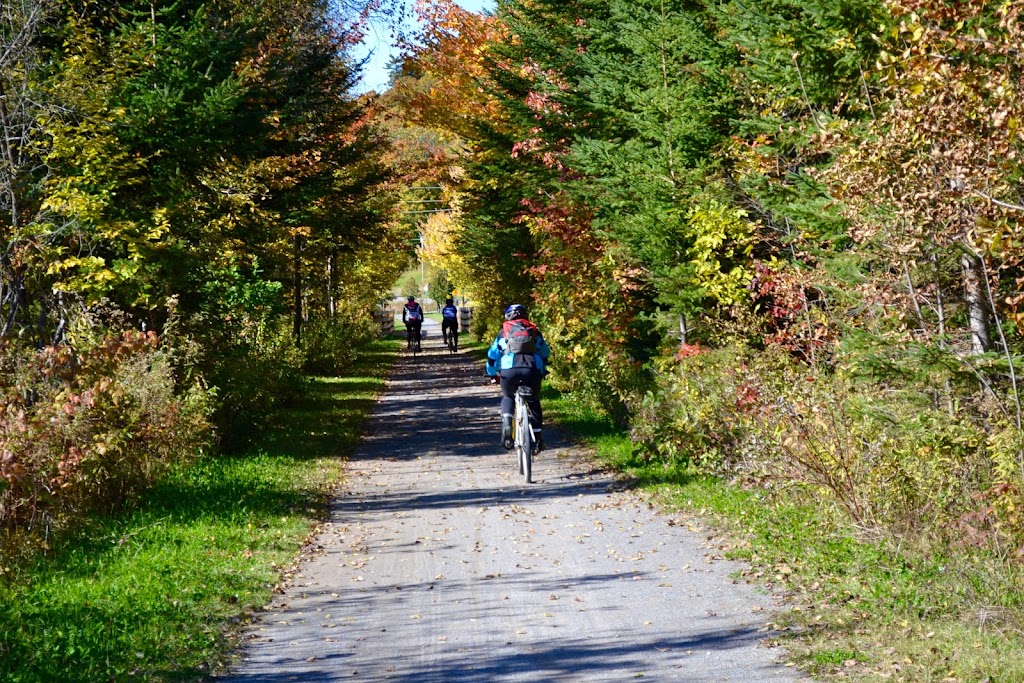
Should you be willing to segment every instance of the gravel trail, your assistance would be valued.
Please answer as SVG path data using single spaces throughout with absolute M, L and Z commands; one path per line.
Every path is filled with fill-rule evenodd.
M 440 350 L 440 334 L 429 330 L 421 357 L 402 356 L 370 421 L 369 433 L 348 466 L 348 478 L 310 557 L 301 564 L 290 585 L 255 623 L 236 667 L 225 679 L 239 683 L 358 681 L 437 682 L 590 681 L 782 682 L 807 680 L 781 662 L 783 651 L 763 645 L 773 601 L 733 576 L 742 566 L 721 560 L 693 525 L 660 515 L 604 473 L 594 470 L 578 451 L 546 432 L 549 447 L 534 463 L 534 485 L 523 485 L 512 456 L 498 445 L 498 389 L 483 383 L 478 362 Z

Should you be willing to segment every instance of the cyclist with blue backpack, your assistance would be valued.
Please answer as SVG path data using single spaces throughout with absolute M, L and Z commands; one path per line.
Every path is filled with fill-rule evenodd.
M 524 385 L 532 388 L 532 396 L 528 402 L 531 425 L 534 429 L 538 452 L 543 448 L 542 432 L 543 416 L 540 401 L 541 380 L 546 373 L 545 362 L 549 357 L 550 349 L 536 325 L 527 319 L 525 306 L 514 304 L 505 309 L 505 320 L 501 331 L 488 350 L 487 375 L 500 377 L 502 392 L 501 408 L 502 428 L 502 445 L 507 449 L 512 449 L 512 425 L 516 392 L 519 386 Z
M 444 344 L 448 344 L 449 335 L 453 337 L 454 347 L 457 351 L 458 330 L 459 320 L 459 309 L 455 306 L 452 298 L 447 298 L 444 307 L 441 312 L 442 316 L 442 335 Z

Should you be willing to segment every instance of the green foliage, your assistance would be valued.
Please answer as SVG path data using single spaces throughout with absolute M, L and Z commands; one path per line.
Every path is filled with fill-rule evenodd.
M 657 387 L 644 395 L 635 414 L 631 435 L 639 453 L 649 460 L 658 460 L 673 464 L 696 464 L 705 472 L 723 472 L 735 465 L 743 442 L 749 435 L 749 426 L 736 418 L 737 385 L 733 373 L 737 359 L 734 349 L 703 353 L 687 359 L 679 369 L 669 366 L 661 370 Z
M 446 299 L 451 297 L 454 288 L 448 276 L 448 272 L 442 269 L 438 269 L 433 272 L 430 282 L 429 292 L 432 299 L 442 305 Z
M 388 223 L 395 199 L 385 185 L 392 172 L 382 159 L 386 146 L 366 107 L 348 92 L 355 77 L 328 3 L 186 3 L 164 8 L 129 1 L 111 8 L 77 0 L 60 1 L 36 38 L 49 66 L 33 74 L 36 89 L 59 114 L 40 118 L 30 145 L 43 172 L 31 187 L 40 218 L 2 234 L 6 250 L 0 260 L 2 337 L 17 329 L 26 343 L 58 343 L 81 309 L 108 300 L 125 312 L 128 324 L 160 333 L 167 321 L 162 302 L 176 296 L 181 324 L 196 343 L 196 369 L 214 388 L 221 404 L 213 415 L 222 441 L 232 444 L 264 427 L 268 417 L 301 388 L 302 355 L 295 350 L 282 318 L 291 304 L 298 323 L 330 317 L 338 300 L 364 302 L 345 314 L 355 327 L 393 278 L 395 237 Z
M 694 206 L 686 217 L 686 224 L 692 245 L 683 259 L 660 267 L 659 302 L 665 304 L 673 311 L 694 318 L 702 314 L 713 315 L 715 309 L 727 311 L 733 307 L 742 307 L 750 301 L 749 286 L 754 274 L 749 266 L 755 227 L 746 220 L 746 213 L 713 201 Z
M 217 429 L 217 435 L 223 448 L 233 452 L 248 446 L 268 429 L 274 426 L 283 409 L 303 393 L 308 381 L 301 371 L 305 360 L 304 354 L 295 344 L 286 322 L 278 317 L 249 329 L 240 328 L 238 336 L 230 346 L 223 347 L 208 372 L 208 379 L 217 392 L 217 408 L 213 416 Z
M 404 276 L 400 281 L 398 286 L 400 291 L 401 296 L 406 297 L 410 296 L 419 297 L 420 295 L 420 286 L 417 277 L 411 273 Z
M 362 350 L 376 338 L 379 327 L 368 314 L 358 319 L 346 318 L 318 321 L 309 325 L 303 343 L 304 361 L 303 368 L 305 372 L 317 375 L 338 375 L 348 368 L 354 361 Z

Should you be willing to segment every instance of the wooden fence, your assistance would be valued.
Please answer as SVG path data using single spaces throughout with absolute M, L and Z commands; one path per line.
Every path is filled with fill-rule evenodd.
M 384 337 L 391 335 L 394 331 L 394 312 L 389 308 L 382 308 L 373 310 L 373 316 L 374 320 L 379 326 L 379 336 Z

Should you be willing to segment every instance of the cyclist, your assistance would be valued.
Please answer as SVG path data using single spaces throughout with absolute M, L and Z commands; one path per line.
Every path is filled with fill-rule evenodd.
M 445 305 L 441 312 L 442 314 L 442 334 L 444 344 L 448 345 L 448 337 L 450 333 L 453 337 L 453 341 L 457 349 L 458 331 L 458 324 L 459 310 L 454 304 L 453 299 L 449 297 L 445 300 Z
M 412 344 L 416 343 L 416 350 L 420 351 L 421 328 L 424 317 L 423 311 L 419 303 L 416 302 L 414 296 L 410 295 L 403 309 L 402 316 L 403 322 L 407 328 L 407 342 L 411 348 Z
M 534 390 L 528 404 L 531 425 L 535 432 L 537 452 L 543 449 L 542 431 L 543 417 L 540 401 L 541 379 L 546 374 L 545 361 L 549 358 L 550 350 L 539 329 L 527 319 L 525 306 L 514 304 L 505 309 L 505 323 L 488 351 L 487 375 L 499 376 L 502 390 L 501 410 L 502 426 L 502 445 L 507 449 L 512 449 L 512 425 L 516 391 L 522 384 Z

